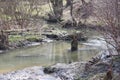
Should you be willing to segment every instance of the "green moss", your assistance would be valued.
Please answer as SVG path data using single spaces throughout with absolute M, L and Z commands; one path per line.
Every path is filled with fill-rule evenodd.
M 35 38 L 28 38 L 27 40 L 32 42 L 38 40 Z
M 24 40 L 35 41 L 41 38 L 40 37 L 39 35 L 28 35 L 24 36 L 18 35 L 10 35 L 9 38 L 9 42 L 15 42 Z
M 9 38 L 9 42 L 14 42 L 24 40 L 22 36 L 18 35 L 10 35 Z

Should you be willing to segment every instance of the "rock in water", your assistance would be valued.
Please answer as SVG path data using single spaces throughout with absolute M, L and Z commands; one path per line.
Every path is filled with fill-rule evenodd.
M 46 69 L 45 67 L 43 71 L 45 71 L 43 72 L 47 74 L 54 73 L 54 69 L 49 67 L 46 67 Z

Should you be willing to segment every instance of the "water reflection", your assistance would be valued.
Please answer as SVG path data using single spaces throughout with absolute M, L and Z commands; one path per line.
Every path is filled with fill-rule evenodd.
M 10 51 L 5 54 L 1 54 L 0 57 L 0 72 L 4 72 L 20 69 L 31 66 L 38 66 L 36 65 L 43 66 L 47 66 L 57 63 L 68 63 L 78 61 L 85 61 L 90 59 L 90 58 L 98 53 L 98 50 L 90 48 L 92 49 L 88 50 L 90 49 L 86 50 L 86 49 L 92 47 L 90 46 L 81 45 L 79 42 L 79 47 L 78 45 L 79 50 L 75 52 L 71 52 L 70 49 L 70 42 L 56 41 L 57 42 L 47 43 L 46 43 L 42 45 L 34 47 L 29 48 L 19 49 L 12 51 Z
M 70 49 L 70 43 L 68 42 L 59 42 L 55 43 L 52 43 L 52 51 L 51 55 L 52 53 L 52 58 L 51 58 L 54 63 L 59 62 L 63 62 L 68 63 L 78 61 L 84 61 L 89 60 L 92 56 L 97 54 L 99 52 L 96 48 L 95 50 L 93 46 L 93 49 L 91 46 L 86 46 L 79 43 L 79 47 L 78 45 L 79 48 L 78 51 L 71 52 Z M 91 47 L 91 49 L 86 49 L 89 48 L 90 48 Z

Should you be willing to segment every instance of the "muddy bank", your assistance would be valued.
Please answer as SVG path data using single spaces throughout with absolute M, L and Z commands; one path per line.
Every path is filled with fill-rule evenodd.
M 47 43 L 53 42 L 53 40 L 46 38 L 42 39 L 42 38 L 38 39 L 29 39 L 18 41 L 13 42 L 9 42 L 9 44 L 8 49 L 2 50 L 1 48 L 0 52 L 1 54 L 7 51 L 21 48 L 28 47 L 37 46 L 42 44 Z
M 42 39 L 37 41 L 37 39 L 32 41 L 28 40 L 24 40 L 15 42 L 11 42 L 9 45 L 9 49 L 14 49 L 19 48 L 32 46 L 39 45 L 42 41 Z
M 44 71 L 45 68 L 43 67 L 34 67 L 28 68 L 21 70 L 11 72 L 3 74 L 0 75 L 0 79 L 3 80 L 74 80 L 76 78 L 77 80 L 78 76 L 78 73 L 80 73 L 80 70 L 79 69 L 83 70 L 81 69 L 85 66 L 82 66 L 84 63 L 74 62 L 76 63 L 69 64 L 59 63 L 53 66 L 51 66 L 51 70 L 52 68 L 56 69 L 56 71 L 50 74 L 46 74 Z M 81 68 L 80 66 L 81 65 Z
M 119 68 L 120 64 L 120 58 L 118 57 L 113 57 L 115 58 L 109 57 L 104 57 L 104 59 L 99 59 L 96 63 L 94 60 L 94 63 L 92 65 L 86 66 L 88 62 L 89 64 L 91 60 L 92 62 L 92 58 L 90 61 L 86 62 L 77 62 L 66 65 L 64 64 L 60 65 L 62 64 L 57 64 L 53 66 L 45 68 L 44 67 L 44 71 L 47 75 L 48 74 L 52 75 L 51 74 L 54 76 L 57 76 L 61 78 L 61 80 L 82 80 L 80 79 L 85 80 L 99 80 L 100 78 L 95 79 L 92 77 L 94 77 L 99 74 L 105 74 L 101 76 L 103 76 L 103 79 L 105 75 L 110 68 L 110 63 L 113 62 L 111 68 L 112 66 L 112 71 L 113 77 L 117 75 L 116 74 L 120 75 L 120 66 Z M 112 79 L 115 80 L 119 80 L 119 78 L 118 77 L 120 76 L 117 76 L 118 79 Z
M 84 33 L 83 35 L 83 32 L 79 31 L 75 31 L 70 33 L 67 32 L 69 31 L 59 30 L 55 29 L 57 28 L 51 28 L 53 29 L 46 30 L 41 34 L 45 36 L 46 36 L 46 37 L 54 40 L 58 40 L 71 41 L 73 38 L 73 36 L 76 36 L 77 40 L 80 41 L 87 41 L 88 39 L 87 35 L 86 37 Z
M 104 60 L 101 60 L 97 63 L 89 67 L 89 70 L 86 71 L 85 67 L 87 62 L 75 62 L 70 64 L 58 63 L 52 66 L 47 67 L 35 66 L 37 67 L 32 67 L 21 70 L 11 72 L 2 74 L 0 76 L 0 80 L 82 80 L 80 79 L 85 80 L 99 80 L 99 78 L 103 78 L 108 70 L 109 68 L 108 62 L 109 64 L 111 61 L 111 57 L 107 58 L 107 59 L 103 61 Z M 114 60 L 113 63 L 112 67 L 113 71 L 113 77 L 120 74 L 120 58 L 117 57 L 112 60 Z M 119 80 L 118 75 L 117 77 L 118 79 L 112 79 L 115 80 Z M 101 75 L 102 73 L 102 77 L 100 77 Z M 96 77 L 97 75 L 97 79 L 95 79 Z
M 35 38 L 31 37 L 26 39 L 13 41 L 10 41 L 8 45 L 8 48 L 2 51 L 8 50 L 15 49 L 19 48 L 32 46 L 39 45 L 42 43 L 47 42 L 51 42 L 55 40 L 56 41 L 60 40 L 67 41 L 71 41 L 73 37 L 73 36 L 77 36 L 77 40 L 80 41 L 87 41 L 88 40 L 87 36 L 83 36 L 85 35 L 81 32 L 79 31 L 77 31 L 73 33 L 68 33 L 68 31 L 60 30 L 59 30 L 55 28 L 48 29 L 50 28 L 43 30 L 42 34 L 41 32 L 42 35 L 41 36 L 45 37 L 43 38 L 38 38 L 40 37 Z M 15 36 L 14 34 L 13 36 Z

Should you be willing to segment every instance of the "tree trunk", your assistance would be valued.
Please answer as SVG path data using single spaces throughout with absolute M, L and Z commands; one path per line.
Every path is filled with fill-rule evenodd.
M 70 13 L 72 20 L 72 25 L 73 27 L 77 26 L 77 22 L 74 17 L 73 14 L 73 0 L 71 0 L 70 4 L 71 2 L 70 9 Z
M 119 28 L 120 24 L 120 0 L 116 0 L 115 3 L 116 13 L 117 25 Z
M 57 20 L 61 20 L 63 13 L 63 0 L 50 0 L 52 4 L 54 15 Z
M 70 6 L 71 4 L 71 0 L 66 0 L 66 7 Z
M 84 4 L 86 3 L 85 0 L 81 0 L 83 5 Z
M 7 49 L 8 49 L 8 35 L 6 34 L 2 31 L 1 30 L 0 37 L 0 49 L 4 50 Z

